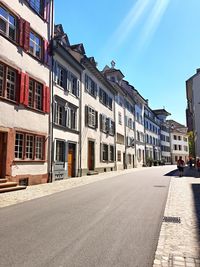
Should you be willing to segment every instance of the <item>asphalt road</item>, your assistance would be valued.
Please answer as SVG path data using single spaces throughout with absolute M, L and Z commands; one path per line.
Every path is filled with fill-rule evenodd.
M 38 267 L 42 266 L 53 267 L 112 267 L 147 267 L 152 266 L 159 235 L 160 228 L 164 211 L 170 178 L 169 176 L 163 176 L 170 167 L 159 167 L 140 170 L 132 173 L 111 178 L 37 199 L 8 207 L 0 209 L 0 267 Z

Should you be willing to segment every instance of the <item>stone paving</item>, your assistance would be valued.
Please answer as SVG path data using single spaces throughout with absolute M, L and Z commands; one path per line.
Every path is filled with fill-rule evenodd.
M 161 230 L 153 267 L 169 267 L 174 266 L 178 267 L 182 266 L 187 267 L 200 267 L 200 179 L 198 173 L 194 168 L 191 170 L 187 167 L 185 171 L 184 177 L 178 177 L 176 172 L 171 181 L 164 216 L 171 217 L 180 217 L 180 223 L 168 222 L 162 222 Z

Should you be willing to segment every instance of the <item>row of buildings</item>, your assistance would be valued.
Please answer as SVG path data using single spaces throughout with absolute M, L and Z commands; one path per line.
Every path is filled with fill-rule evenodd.
M 165 109 L 152 110 L 148 103 L 134 87 L 125 78 L 121 70 L 115 68 L 115 62 L 100 71 L 97 67 L 94 57 L 87 57 L 83 44 L 71 45 L 62 25 L 54 25 L 53 18 L 53 2 L 49 0 L 44 1 L 38 0 L 14 0 L 9 2 L 0 0 L 0 145 L 0 178 L 8 177 L 12 181 L 16 181 L 20 184 L 32 185 L 73 177 L 142 166 L 150 165 L 161 161 L 167 164 L 175 163 L 180 155 L 187 161 L 188 152 L 187 128 L 179 123 L 166 119 L 169 114 Z

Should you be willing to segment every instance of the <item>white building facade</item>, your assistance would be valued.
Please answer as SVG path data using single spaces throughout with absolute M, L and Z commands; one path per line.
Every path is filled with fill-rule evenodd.
M 0 177 L 8 177 L 10 181 L 15 181 L 29 185 L 47 182 L 48 178 L 48 140 L 50 101 L 49 79 L 50 65 L 50 58 L 48 54 L 48 45 L 51 34 L 50 30 L 51 26 L 52 12 L 51 1 L 46 1 L 44 6 L 41 1 L 23 1 L 23 5 L 20 1 L 14 0 L 10 1 L 0 1 L 0 16 L 1 20 L 0 39 L 0 143 L 0 148 L 3 153 L 0 157 Z

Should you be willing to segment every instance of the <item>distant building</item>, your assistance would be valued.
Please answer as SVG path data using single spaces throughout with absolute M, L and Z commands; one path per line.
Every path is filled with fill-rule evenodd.
M 171 156 L 172 164 L 176 164 L 180 156 L 181 156 L 184 161 L 187 162 L 189 158 L 189 150 L 187 132 L 187 127 L 173 120 L 167 120 L 167 123 L 169 127 L 170 131 L 171 150 Z
M 166 121 L 167 116 L 172 115 L 164 109 L 156 109 L 158 110 L 153 110 L 154 112 L 160 120 L 160 137 L 161 155 L 161 160 L 166 164 L 171 164 L 171 158 L 170 133 L 170 128 Z

